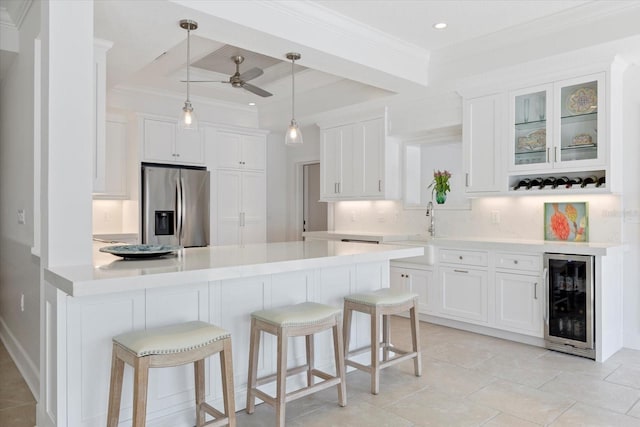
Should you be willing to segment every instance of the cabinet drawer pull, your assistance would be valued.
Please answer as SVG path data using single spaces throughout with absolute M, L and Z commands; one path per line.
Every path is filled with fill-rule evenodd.
M 468 273 L 468 271 L 466 270 L 462 270 L 454 269 L 454 272 L 461 273 Z
M 463 256 L 459 256 L 459 260 L 463 260 Z

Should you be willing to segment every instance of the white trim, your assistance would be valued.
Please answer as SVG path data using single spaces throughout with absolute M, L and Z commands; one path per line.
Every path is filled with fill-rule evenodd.
M 17 368 L 28 386 L 36 401 L 39 401 L 40 376 L 38 367 L 29 357 L 27 353 L 9 329 L 6 323 L 2 317 L 0 317 L 0 338 L 14 362 Z

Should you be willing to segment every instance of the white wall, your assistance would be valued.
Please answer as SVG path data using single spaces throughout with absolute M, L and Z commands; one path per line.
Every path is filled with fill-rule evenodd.
M 624 256 L 623 286 L 624 298 L 624 346 L 633 348 L 640 349 L 640 203 L 640 66 L 636 65 L 629 68 L 625 74 L 624 87 L 623 124 L 624 128 L 623 155 L 623 176 L 624 192 L 621 210 L 616 213 L 623 218 L 623 241 L 626 245 Z
M 34 1 L 20 29 L 20 52 L 1 83 L 0 90 L 0 166 L 0 337 L 14 357 L 32 389 L 37 395 L 37 383 L 39 359 L 39 327 L 40 315 L 39 259 L 31 254 L 33 239 L 34 221 L 40 221 L 33 216 L 34 160 L 34 41 L 40 30 L 40 3 Z M 19 225 L 17 219 L 17 209 L 25 209 L 27 223 Z M 24 312 L 20 308 L 20 296 L 24 294 Z

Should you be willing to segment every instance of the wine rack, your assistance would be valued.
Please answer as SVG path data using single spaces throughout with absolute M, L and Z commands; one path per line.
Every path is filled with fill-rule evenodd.
M 509 194 L 522 194 L 543 193 L 547 194 L 562 193 L 570 194 L 573 193 L 585 193 L 583 192 L 596 193 L 607 192 L 606 172 L 602 170 L 592 171 L 565 173 L 529 175 L 515 175 L 509 177 Z

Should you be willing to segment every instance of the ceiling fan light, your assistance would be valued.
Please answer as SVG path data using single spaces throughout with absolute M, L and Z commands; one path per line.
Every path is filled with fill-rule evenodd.
M 198 123 L 197 118 L 190 101 L 186 101 L 184 106 L 178 123 L 178 127 L 182 130 L 198 130 Z
M 285 144 L 289 146 L 298 146 L 303 144 L 303 138 L 302 133 L 299 128 L 295 120 L 292 120 L 287 130 L 285 138 Z

